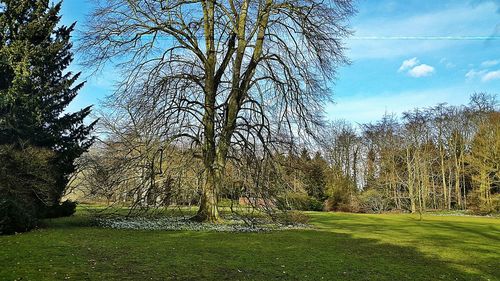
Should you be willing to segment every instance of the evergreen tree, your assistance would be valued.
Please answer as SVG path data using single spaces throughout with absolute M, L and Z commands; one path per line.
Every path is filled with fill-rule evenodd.
M 306 177 L 305 180 L 306 184 L 306 188 L 308 195 L 315 198 L 319 200 L 325 200 L 325 192 L 326 184 L 325 171 L 328 166 L 327 162 L 324 159 L 319 152 L 316 152 L 315 156 L 304 166 L 306 170 L 305 173 Z
M 53 205 L 59 202 L 69 177 L 75 169 L 74 162 L 92 143 L 89 133 L 95 123 L 86 126 L 83 122 L 92 109 L 88 107 L 73 113 L 63 111 L 76 96 L 84 83 L 75 84 L 80 74 L 74 74 L 65 70 L 73 59 L 70 38 L 75 25 L 67 26 L 59 25 L 61 2 L 54 5 L 48 0 L 0 0 L 0 145 L 12 145 L 21 149 L 27 145 L 52 150 L 55 156 L 51 164 L 53 170 L 57 173 L 56 182 L 52 191 Z

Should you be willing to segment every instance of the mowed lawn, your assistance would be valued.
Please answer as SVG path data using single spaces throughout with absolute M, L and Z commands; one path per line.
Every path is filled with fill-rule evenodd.
M 335 213 L 309 213 L 314 230 L 292 230 L 262 233 L 220 233 L 212 232 L 115 230 L 85 226 L 86 217 L 81 213 L 73 217 L 48 221 L 46 227 L 29 233 L 0 237 L 0 280 L 266 280 L 500 280 L 500 219 L 491 218 L 424 216 L 423 221 L 412 215 L 374 215 Z

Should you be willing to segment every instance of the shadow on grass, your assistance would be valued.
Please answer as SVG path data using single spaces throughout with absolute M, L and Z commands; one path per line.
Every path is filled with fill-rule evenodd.
M 53 220 L 44 230 L 15 236 L 0 237 L 0 280 L 13 280 L 23 278 L 29 280 L 50 280 L 68 278 L 75 280 L 468 280 L 495 279 L 494 274 L 480 271 L 472 272 L 461 271 L 438 259 L 427 257 L 414 248 L 384 243 L 376 239 L 358 238 L 352 235 L 321 230 L 287 231 L 264 233 L 238 233 L 142 231 L 120 230 L 80 227 L 82 221 L 78 217 Z
M 471 237 L 475 236 L 480 239 L 490 240 L 495 243 L 500 243 L 500 224 L 485 223 L 466 221 L 446 221 L 444 217 L 437 221 L 435 217 L 428 217 L 421 220 L 415 217 L 408 215 L 401 215 L 395 218 L 391 217 L 389 218 L 375 215 L 341 214 L 336 213 L 329 216 L 313 216 L 313 223 L 323 229 L 337 230 L 340 225 L 343 230 L 351 232 L 359 232 L 361 231 L 374 233 L 379 232 L 390 234 L 406 235 L 410 236 L 423 236 L 437 234 L 442 234 L 449 239 L 456 239 L 460 240 L 467 236 Z
M 490 226 L 481 225 L 477 226 L 474 226 L 466 224 L 459 223 L 453 222 L 455 223 L 441 222 L 432 222 L 433 227 L 437 228 L 441 228 L 448 231 L 452 231 L 462 233 L 467 233 L 482 237 L 486 239 L 491 240 L 500 245 L 500 228 L 494 228 Z
M 77 214 L 69 217 L 65 217 L 49 219 L 43 219 L 39 224 L 39 229 L 53 229 L 70 228 L 74 228 L 89 227 L 94 225 L 92 216 L 87 215 Z
M 467 218 L 426 217 L 421 221 L 410 215 L 378 215 L 337 214 L 323 215 L 314 214 L 312 219 L 321 231 L 353 235 L 357 238 L 365 238 L 374 239 L 382 243 L 412 248 L 433 260 L 447 261 L 447 265 L 469 273 L 474 272 L 484 280 L 500 280 L 500 271 L 497 264 L 500 259 L 500 224 L 494 220 Z

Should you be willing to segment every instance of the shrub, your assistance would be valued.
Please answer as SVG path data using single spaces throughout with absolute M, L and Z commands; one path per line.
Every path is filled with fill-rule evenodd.
M 303 213 L 295 211 L 290 211 L 282 214 L 278 218 L 280 222 L 286 225 L 288 225 L 307 224 L 309 221 L 309 216 Z
M 380 213 L 389 209 L 389 203 L 390 203 L 389 199 L 384 196 L 381 192 L 375 189 L 369 189 L 360 194 L 360 206 L 362 211 L 369 213 Z
M 322 211 L 323 209 L 323 203 L 315 198 L 311 197 L 309 197 L 308 204 L 308 210 L 313 211 Z
M 500 194 L 492 194 L 491 197 L 490 202 L 486 202 L 485 200 L 481 198 L 480 192 L 477 190 L 472 190 L 467 196 L 467 207 L 471 212 L 475 214 L 484 215 L 492 213 L 496 213 L 500 212 Z
M 480 213 L 481 203 L 479 192 L 475 190 L 474 190 L 467 194 L 467 208 L 473 213 Z
M 39 219 L 44 213 L 45 206 L 49 205 L 53 200 L 53 188 L 55 181 L 51 164 L 53 154 L 49 150 L 32 147 L 22 148 L 17 148 L 13 146 L 2 145 L 0 148 L 0 173 L 0 234 L 11 234 L 15 232 L 21 232 L 29 230 L 35 227 Z
M 315 198 L 306 195 L 301 193 L 291 193 L 285 198 L 283 197 L 278 199 L 278 208 L 285 210 L 290 210 L 311 211 L 323 211 L 323 203 Z
M 498 193 L 491 196 L 492 208 L 493 212 L 498 213 L 500 213 L 500 193 Z
M 36 209 L 32 206 L 21 200 L 14 198 L 2 198 L 0 201 L 0 235 L 6 235 L 13 234 L 17 232 L 23 232 L 28 231 L 33 228 L 37 226 L 38 220 L 36 214 Z
M 66 217 L 70 216 L 74 214 L 76 210 L 77 202 L 66 200 L 60 204 L 51 206 L 46 209 L 46 212 L 44 216 L 46 218 L 51 218 Z
M 347 199 L 343 197 L 341 198 L 333 196 L 328 198 L 324 203 L 324 211 L 330 211 L 351 212 L 356 213 L 361 211 L 359 200 L 356 194 L 352 196 L 349 196 Z

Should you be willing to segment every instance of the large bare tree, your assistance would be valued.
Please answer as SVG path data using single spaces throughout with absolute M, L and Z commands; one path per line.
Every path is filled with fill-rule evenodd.
M 290 143 L 298 136 L 313 133 L 322 122 L 323 104 L 331 98 L 329 86 L 335 77 L 337 67 L 347 62 L 342 41 L 349 35 L 348 20 L 354 12 L 351 0 L 150 0 L 95 0 L 96 8 L 89 18 L 87 27 L 82 37 L 82 49 L 89 65 L 100 67 L 111 61 L 124 73 L 113 99 L 122 103 L 128 100 L 127 113 L 133 122 L 145 122 L 147 128 L 154 128 L 164 142 L 187 141 L 200 148 L 205 170 L 205 174 L 197 220 L 216 222 L 219 218 L 217 206 L 218 194 L 228 159 L 235 155 L 233 151 L 249 151 L 256 155 L 261 155 L 272 150 L 279 143 Z

